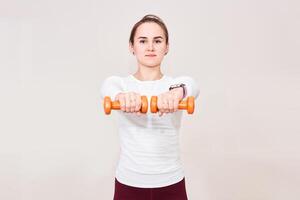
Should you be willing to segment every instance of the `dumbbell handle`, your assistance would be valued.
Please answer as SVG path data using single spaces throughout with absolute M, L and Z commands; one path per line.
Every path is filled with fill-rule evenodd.
M 193 96 L 189 96 L 188 98 L 187 96 L 187 100 L 183 100 L 179 101 L 178 108 L 179 109 L 183 110 L 187 110 L 188 114 L 193 114 L 195 105 L 194 101 L 195 101 Z M 151 109 L 151 112 L 154 113 L 158 112 L 157 101 L 157 96 L 152 96 L 151 99 L 151 103 L 150 101 L 151 107 L 150 105 Z
M 111 98 L 109 96 L 105 96 L 103 105 L 104 107 L 105 114 L 110 114 L 111 112 L 111 110 L 120 110 L 121 108 L 120 103 L 117 99 L 117 101 L 111 101 Z M 148 101 L 146 96 L 141 96 L 141 110 L 140 108 L 141 113 L 147 113 L 148 107 Z

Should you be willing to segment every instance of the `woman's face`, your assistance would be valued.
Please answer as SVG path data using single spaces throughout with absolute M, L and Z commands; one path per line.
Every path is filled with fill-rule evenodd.
M 137 29 L 134 38 L 134 42 L 133 46 L 130 42 L 129 48 L 130 46 L 130 51 L 135 55 L 139 64 L 144 66 L 147 67 L 155 67 L 160 66 L 161 63 L 165 55 L 168 51 L 169 45 L 166 44 L 166 38 L 163 29 L 157 24 L 153 22 L 148 22 L 141 24 Z

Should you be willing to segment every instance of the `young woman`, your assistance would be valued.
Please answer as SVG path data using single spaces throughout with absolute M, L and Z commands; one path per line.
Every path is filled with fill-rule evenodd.
M 168 31 L 163 21 L 158 17 L 154 15 L 146 15 L 141 20 L 136 23 L 132 29 L 129 41 L 129 48 L 131 53 L 136 57 L 137 63 L 137 70 L 135 73 L 125 77 L 113 76 L 106 78 L 101 87 L 101 97 L 110 96 L 112 100 L 118 100 L 122 109 L 114 112 L 118 113 L 119 123 L 119 133 L 121 149 L 120 156 L 116 172 L 114 200 L 187 200 L 187 195 L 185 185 L 184 173 L 179 154 L 179 132 L 182 114 L 183 110 L 178 110 L 178 102 L 188 96 L 193 96 L 197 98 L 199 91 L 197 84 L 191 77 L 184 76 L 173 78 L 162 73 L 161 68 L 161 64 L 164 57 L 168 52 L 169 48 L 169 40 Z M 142 95 L 147 96 L 149 102 L 152 96 L 158 96 L 157 105 L 159 112 L 158 114 L 149 112 L 145 114 L 140 113 Z

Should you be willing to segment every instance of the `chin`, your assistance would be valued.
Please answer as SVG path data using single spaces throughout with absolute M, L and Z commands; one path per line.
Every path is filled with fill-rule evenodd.
M 139 58 L 137 59 L 138 63 L 139 63 L 144 66 L 146 66 L 152 68 L 159 66 L 161 64 L 161 60 L 159 59 L 151 59 Z
M 150 68 L 154 68 L 160 65 L 158 64 L 160 63 L 143 63 L 143 65 Z
M 145 66 L 154 68 L 152 67 L 156 67 L 160 65 L 160 62 L 155 61 L 157 62 L 151 62 L 147 61 L 149 62 L 142 62 L 140 63 L 144 65 Z

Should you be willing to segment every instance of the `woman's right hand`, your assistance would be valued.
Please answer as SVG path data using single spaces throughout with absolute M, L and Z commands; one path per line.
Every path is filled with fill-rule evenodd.
M 125 93 L 118 93 L 115 98 L 115 100 L 120 102 L 120 109 L 125 112 L 130 113 L 135 113 L 140 116 L 141 114 L 140 110 L 141 108 L 141 95 L 137 93 L 133 92 L 129 92 Z

